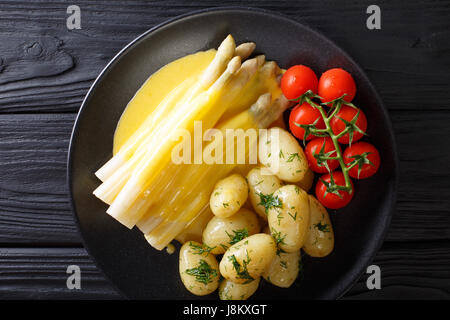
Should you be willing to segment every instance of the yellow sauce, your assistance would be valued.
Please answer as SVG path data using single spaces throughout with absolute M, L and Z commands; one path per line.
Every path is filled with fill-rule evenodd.
M 115 155 L 125 143 L 136 131 L 153 112 L 163 100 L 167 96 L 185 80 L 192 81 L 202 73 L 214 58 L 216 50 L 212 49 L 204 52 L 200 52 L 183 57 L 166 65 L 150 76 L 129 102 L 118 123 L 114 136 L 113 149 Z M 253 123 L 252 118 L 248 119 L 249 114 L 243 114 L 238 117 L 232 118 L 238 113 L 242 111 L 255 101 L 262 92 L 271 92 L 273 100 L 279 96 L 281 92 L 275 77 L 261 79 L 259 76 L 255 76 L 248 87 L 253 89 L 240 96 L 240 100 L 234 103 L 232 110 L 224 114 L 217 125 L 219 126 L 224 124 L 228 121 L 235 122 L 237 121 L 249 125 Z M 178 235 L 175 239 L 182 243 L 189 240 L 193 240 L 201 242 L 202 234 L 204 228 L 213 215 L 208 209 L 197 219 Z M 245 175 L 254 165 L 243 165 L 237 167 L 235 171 Z M 172 253 L 174 248 L 170 244 L 167 248 L 167 253 Z
M 216 50 L 209 50 L 204 52 L 200 52 L 183 57 L 172 62 L 166 65 L 149 77 L 128 104 L 118 123 L 114 136 L 113 151 L 115 155 L 120 148 L 127 140 L 141 125 L 147 117 L 171 91 L 189 77 L 198 76 L 209 64 L 215 56 Z

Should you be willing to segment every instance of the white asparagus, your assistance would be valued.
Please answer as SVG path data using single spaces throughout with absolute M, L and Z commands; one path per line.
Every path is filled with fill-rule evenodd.
M 169 214 L 163 221 L 161 215 L 156 216 L 157 226 L 150 232 L 146 232 L 146 238 L 149 243 L 156 248 L 163 248 L 180 232 L 198 216 L 202 212 L 193 210 L 190 208 L 179 208 L 180 204 L 188 202 L 185 200 L 197 194 L 192 202 L 196 204 L 195 208 L 203 208 L 205 204 L 208 205 L 210 194 L 216 181 L 229 174 L 237 164 L 227 164 L 223 165 L 213 165 L 203 172 L 200 179 L 195 176 L 194 182 L 189 185 L 190 193 L 178 193 L 173 202 L 178 205 L 173 208 L 164 208 Z M 270 94 L 264 94 L 258 100 L 250 109 L 257 117 L 262 116 L 264 120 L 267 113 L 262 112 L 263 109 L 270 109 L 271 103 L 271 99 Z M 282 108 L 286 107 L 286 105 L 277 103 L 277 106 Z M 209 188 L 204 186 L 206 180 L 210 186 Z M 258 118 L 254 121 L 259 122 Z M 193 171 L 191 178 L 195 173 Z M 148 231 L 151 229 L 141 230 Z M 278 111 L 283 112 L 284 110 Z
M 181 232 L 185 228 L 187 224 L 192 224 L 199 215 L 200 217 L 202 212 L 191 211 L 186 207 L 182 216 L 178 216 L 176 220 L 175 219 L 171 220 L 167 219 L 158 225 L 158 227 L 151 232 L 145 235 L 146 240 L 154 247 L 159 250 L 161 250 L 176 237 L 177 232 Z M 260 104 L 255 104 L 252 109 L 259 127 L 264 127 L 272 122 L 273 122 L 274 117 L 278 117 L 289 105 L 289 101 L 282 96 L 280 96 L 269 108 L 265 107 L 265 103 L 262 99 Z M 228 174 L 233 170 L 226 165 L 219 165 L 210 169 L 208 174 L 204 174 L 207 178 L 200 180 L 203 182 L 209 179 L 215 179 L 215 181 Z M 193 202 L 194 202 L 200 207 L 200 203 L 204 193 L 200 192 Z M 191 189 L 193 193 L 198 192 L 191 184 Z M 185 216 L 193 215 L 190 219 Z M 273 111 L 275 109 L 278 111 Z
M 115 165 L 101 167 L 105 170 L 110 170 L 115 167 L 115 172 L 100 171 L 100 175 L 105 178 L 102 183 L 94 190 L 93 194 L 107 204 L 111 204 L 112 202 L 128 180 L 131 174 L 132 170 L 145 154 L 146 150 L 146 143 L 142 143 L 136 148 L 139 140 L 145 140 L 144 135 L 148 135 L 158 122 L 164 117 L 162 113 L 167 110 L 169 105 L 174 103 L 181 98 L 181 95 L 185 93 L 186 86 L 192 85 L 192 84 L 195 79 L 188 79 L 174 89 L 172 91 L 169 95 L 165 97 L 155 111 L 154 117 L 148 117 L 154 123 L 144 123 L 145 128 L 144 128 L 131 137 L 127 142 L 124 150 L 123 147 L 115 157 L 111 158 L 111 163 L 117 161 L 124 162 L 123 153 L 129 153 L 129 148 L 134 148 L 136 150 L 132 157 L 118 167 Z M 134 141 L 134 145 L 127 143 L 130 141 Z
M 245 42 L 247 43 L 243 43 L 236 47 L 235 51 L 235 55 L 240 57 L 242 61 L 243 61 L 249 57 L 253 52 L 256 47 L 256 44 L 253 42 Z
M 258 70 L 258 66 L 261 62 L 261 58 L 258 59 L 254 58 L 244 62 L 239 70 L 227 86 L 227 90 L 223 90 L 224 95 L 220 101 L 220 108 L 222 108 L 222 112 L 230 106 L 245 93 L 246 84 L 254 77 Z M 137 210 L 141 211 L 150 208 L 151 204 L 157 201 L 157 199 L 153 199 L 145 206 L 141 206 L 140 204 L 136 204 L 130 207 L 129 213 L 141 216 L 143 221 L 137 224 L 140 229 L 148 230 L 148 228 L 154 227 L 154 222 L 150 221 L 147 221 L 150 217 L 156 214 L 162 215 L 163 212 L 169 208 L 168 201 L 172 202 L 174 200 L 173 196 L 169 196 L 161 192 L 154 192 L 158 195 L 164 195 L 164 201 L 156 204 L 149 212 L 145 212 L 144 214 L 136 212 Z M 178 178 L 180 182 L 176 184 L 189 190 L 190 185 L 189 181 L 191 180 L 192 176 L 190 172 L 185 170 Z M 154 220 L 159 220 L 156 216 Z
M 166 156 L 171 150 L 176 143 L 176 139 L 167 136 L 167 133 L 176 131 L 177 128 L 192 128 L 194 119 L 203 119 L 203 126 L 205 129 L 212 128 L 222 113 L 212 110 L 215 104 L 211 102 L 218 98 L 220 92 L 240 67 L 240 57 L 234 57 L 228 64 L 227 68 L 223 74 L 219 77 L 207 91 L 202 93 L 178 110 L 168 119 L 161 126 L 148 145 L 148 149 L 147 153 L 140 162 L 123 188 L 112 203 L 106 212 L 131 229 L 143 215 L 143 211 L 133 212 L 128 211 L 135 201 L 140 197 L 144 196 L 145 191 L 149 185 L 151 185 L 163 167 L 159 164 L 171 161 Z M 174 128 L 175 123 L 178 127 Z M 217 120 L 213 120 L 216 116 Z
M 202 74 L 198 84 L 194 87 L 188 100 L 189 101 L 191 100 L 201 92 L 207 89 L 223 74 L 226 69 L 228 64 L 233 57 L 236 49 L 235 42 L 232 36 L 228 35 L 222 43 L 221 43 L 213 60 Z
M 196 85 L 195 84 L 189 93 L 184 99 L 186 101 L 190 101 L 203 90 L 206 90 L 223 73 L 234 54 L 236 48 L 234 40 L 232 36 L 228 35 L 222 43 L 221 43 L 213 60 L 205 70 Z M 147 137 L 149 132 L 154 128 L 150 123 L 146 123 L 142 132 L 138 131 L 119 151 L 119 152 L 101 167 L 95 174 L 101 181 L 105 181 L 110 176 L 133 155 L 139 145 L 142 145 L 143 140 Z M 153 125 L 157 123 L 161 120 L 161 116 L 153 120 Z M 161 108 L 161 110 L 165 112 L 165 110 Z M 160 112 L 159 115 L 164 114 Z

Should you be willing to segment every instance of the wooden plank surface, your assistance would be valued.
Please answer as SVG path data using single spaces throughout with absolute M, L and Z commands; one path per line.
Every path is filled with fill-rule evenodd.
M 25 297 L 47 299 L 67 299 L 74 298 L 97 299 L 116 299 L 121 297 L 112 286 L 93 265 L 91 259 L 83 248 L 0 248 L 0 277 L 2 281 L 0 288 L 0 299 L 11 299 Z M 450 250 L 442 248 L 440 243 L 432 242 L 427 244 L 419 245 L 414 243 L 406 244 L 394 244 L 386 245 L 373 262 L 380 267 L 382 277 L 381 290 L 369 291 L 366 286 L 367 275 L 363 275 L 353 288 L 344 297 L 351 299 L 365 299 L 376 298 L 382 291 L 384 299 L 409 298 L 419 297 L 426 291 L 428 299 L 450 299 L 450 271 L 448 267 L 450 263 Z M 79 265 L 81 272 L 81 290 L 68 290 L 66 284 L 68 275 L 66 271 L 69 265 Z M 429 258 L 434 258 L 434 264 L 430 267 Z M 398 296 L 405 291 L 407 296 Z
M 0 1 L 0 298 L 114 298 L 119 296 L 94 265 L 84 250 L 69 208 L 65 177 L 67 149 L 75 113 L 92 82 L 107 63 L 124 45 L 149 28 L 170 18 L 194 10 L 225 5 L 217 0 L 195 1 L 165 0 L 151 1 L 39 1 Z M 254 0 L 250 2 L 231 0 L 226 5 L 252 6 L 276 11 L 312 26 L 343 47 L 365 70 L 379 91 L 390 113 L 394 126 L 401 163 L 400 187 L 396 212 L 385 243 L 375 259 L 382 269 L 383 282 L 381 291 L 366 291 L 364 275 L 346 297 L 360 299 L 385 298 L 449 298 L 450 223 L 450 181 L 447 168 L 450 158 L 450 146 L 445 139 L 450 133 L 450 112 L 448 108 L 450 75 L 447 71 L 450 66 L 450 1 L 377 1 L 382 10 L 382 30 L 370 31 L 365 27 L 366 9 L 373 1 L 302 1 Z M 68 264 L 79 264 L 83 273 L 83 291 L 72 291 L 65 288 L 66 270 Z M 80 6 L 82 13 L 82 29 L 69 31 L 65 26 L 66 10 L 71 3 Z
M 94 1 L 85 1 L 76 1 L 82 12 L 82 29 L 69 31 L 65 28 L 66 8 L 72 2 L 56 1 L 0 1 L 0 43 L 4 44 L 0 53 L 0 113 L 20 112 L 75 112 L 93 80 L 112 57 L 124 46 L 138 35 L 169 18 L 195 10 L 224 5 L 217 0 L 199 1 Z M 312 26 L 343 47 L 368 73 L 372 81 L 379 90 L 389 109 L 394 110 L 419 110 L 444 109 L 450 75 L 443 71 L 449 67 L 449 60 L 443 52 L 448 52 L 450 46 L 447 40 L 449 36 L 448 19 L 450 5 L 448 1 L 377 1 L 382 10 L 382 30 L 370 31 L 365 27 L 366 9 L 370 1 L 348 1 L 344 3 L 336 1 L 273 1 L 251 1 L 252 6 L 276 11 Z M 227 5 L 249 6 L 249 1 L 227 1 Z

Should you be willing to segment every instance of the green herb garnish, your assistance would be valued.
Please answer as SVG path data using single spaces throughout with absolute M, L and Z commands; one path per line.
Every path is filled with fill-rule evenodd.
M 318 229 L 319 231 L 326 232 L 330 232 L 330 227 L 329 225 L 325 223 L 326 224 L 322 224 L 322 222 L 318 222 L 320 223 L 314 224 L 314 227 Z
M 300 157 L 298 153 L 291 153 L 286 162 L 292 162 L 295 158 L 299 159 L 297 160 L 300 161 Z
M 235 270 L 237 274 L 237 278 L 240 279 L 244 279 L 248 280 L 242 284 L 246 284 L 251 282 L 255 279 L 249 275 L 247 267 L 249 263 L 251 260 L 247 253 L 247 259 L 243 261 L 243 266 L 239 263 L 234 255 L 229 256 L 228 258 L 232 263 Z
M 230 234 L 226 231 L 225 231 L 228 236 L 230 239 L 229 244 L 232 245 L 242 240 L 247 237 L 249 236 L 247 228 L 242 228 L 244 229 L 235 230 L 231 231 L 235 234 L 233 235 Z
M 186 274 L 190 275 L 195 277 L 196 281 L 202 283 L 206 285 L 214 280 L 212 279 L 217 276 L 217 271 L 210 266 L 205 260 L 201 259 L 198 267 L 190 269 L 186 269 Z
M 194 242 L 190 242 L 189 246 L 193 249 L 193 254 L 203 255 L 202 254 L 206 253 L 206 257 L 215 247 L 216 249 L 216 246 L 212 247 L 208 247 L 210 246 L 203 244 L 203 245 L 192 243 Z
M 267 214 L 269 209 L 272 208 L 282 208 L 282 204 L 283 206 L 281 199 L 280 200 L 278 196 L 273 196 L 273 192 L 272 194 L 264 195 L 263 193 L 259 193 L 260 200 L 260 204 L 259 202 L 258 205 L 262 205 L 265 209 L 265 213 Z

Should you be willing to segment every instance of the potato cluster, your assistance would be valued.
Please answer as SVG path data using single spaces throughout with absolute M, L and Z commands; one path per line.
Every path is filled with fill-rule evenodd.
M 327 211 L 314 196 L 307 193 L 312 184 L 313 176 L 309 168 L 302 148 L 291 134 L 275 126 L 259 137 L 258 156 L 260 164 L 250 170 L 245 178 L 237 173 L 220 180 L 215 186 L 210 199 L 210 207 L 214 215 L 203 230 L 202 243 L 191 241 L 185 242 L 180 251 L 180 262 L 179 267 L 181 279 L 188 290 L 195 295 L 207 295 L 218 289 L 220 300 L 244 300 L 252 296 L 257 289 L 262 278 L 273 285 L 284 288 L 290 287 L 299 275 L 301 263 L 301 250 L 313 257 L 324 257 L 331 253 L 334 247 L 334 233 Z M 276 140 L 276 145 L 268 146 Z

